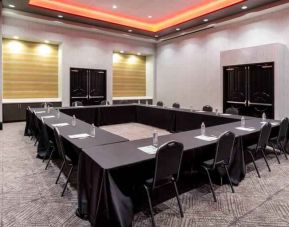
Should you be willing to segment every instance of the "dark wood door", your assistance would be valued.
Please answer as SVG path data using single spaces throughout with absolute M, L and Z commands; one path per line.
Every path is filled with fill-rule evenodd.
M 224 81 L 223 79 L 224 87 L 223 85 L 224 91 L 223 90 L 224 98 L 223 100 L 224 112 L 227 108 L 234 107 L 238 109 L 240 115 L 245 115 L 257 117 L 261 117 L 265 111 L 267 118 L 274 118 L 274 63 L 262 63 L 260 64 L 256 64 L 224 67 Z
M 89 98 L 96 98 L 105 99 L 106 97 L 106 71 L 104 70 L 89 70 Z
M 248 82 L 248 112 L 250 116 L 261 117 L 263 112 L 265 112 L 268 118 L 274 118 L 274 63 L 268 63 L 266 64 L 258 64 L 247 66 L 249 67 Z
M 233 107 L 237 108 L 239 110 L 239 114 L 242 115 L 248 114 L 247 113 L 247 68 L 243 66 L 232 66 L 228 67 L 225 67 L 224 70 L 224 111 L 228 108 Z
M 83 69 L 71 68 L 70 71 L 70 90 L 71 98 L 88 98 L 88 71 L 87 69 Z

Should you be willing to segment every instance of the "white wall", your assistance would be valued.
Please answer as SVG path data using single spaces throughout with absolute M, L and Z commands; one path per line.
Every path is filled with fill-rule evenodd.
M 288 50 L 289 44 L 289 9 L 261 16 L 241 23 L 228 25 L 221 28 L 216 28 L 192 35 L 180 38 L 164 43 L 157 45 L 157 99 L 164 101 L 165 105 L 170 105 L 176 101 L 180 102 L 182 106 L 192 106 L 195 108 L 200 108 L 206 104 L 210 104 L 215 108 L 222 109 L 222 76 L 220 60 L 220 53 L 223 51 L 274 43 L 282 43 Z M 277 90 L 278 103 L 287 103 L 288 97 L 284 95 L 284 90 Z M 289 116 L 289 104 L 287 108 L 282 110 L 281 114 Z M 289 72 L 284 69 L 280 77 L 287 78 Z M 288 79 L 284 80 L 287 90 L 289 90 Z M 288 57 L 288 53 L 284 51 L 284 55 Z
M 115 37 L 70 29 L 27 21 L 16 19 L 17 18 L 4 17 L 2 26 L 3 36 L 14 36 L 16 35 L 24 39 L 31 40 L 37 38 L 37 40 L 45 40 L 45 39 L 60 43 L 60 54 L 61 58 L 60 65 L 60 72 L 62 80 L 61 82 L 62 100 L 64 106 L 69 105 L 69 73 L 70 67 L 94 68 L 107 69 L 107 91 L 108 99 L 111 100 L 112 88 L 112 56 L 114 50 L 123 50 L 133 52 L 139 52 L 145 55 L 155 55 L 155 48 L 154 44 L 148 43 L 122 38 Z

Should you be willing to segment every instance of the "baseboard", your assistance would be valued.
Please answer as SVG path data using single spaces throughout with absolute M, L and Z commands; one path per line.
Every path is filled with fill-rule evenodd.
M 1 121 L 0 123 L 0 130 L 4 129 L 3 128 L 3 125 Z

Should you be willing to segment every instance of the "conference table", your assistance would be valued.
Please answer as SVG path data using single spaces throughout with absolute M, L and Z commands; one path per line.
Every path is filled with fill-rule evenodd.
M 177 109 L 143 105 L 130 104 L 126 105 L 100 106 L 61 108 L 60 118 L 56 117 L 56 112 L 35 114 L 40 120 L 42 116 L 53 115 L 54 117 L 43 120 L 51 132 L 54 124 L 66 122 L 71 123 L 73 114 L 82 120 L 77 120 L 76 126 L 66 126 L 60 128 L 60 134 L 65 142 L 65 151 L 78 161 L 78 207 L 77 214 L 81 217 L 87 217 L 92 226 L 131 226 L 134 213 L 142 209 L 145 202 L 141 190 L 142 183 L 153 176 L 155 155 L 143 152 L 139 148 L 152 145 L 152 138 L 131 141 L 96 127 L 96 136 L 83 139 L 70 139 L 69 135 L 81 133 L 90 133 L 91 122 L 98 126 L 131 122 L 136 122 L 162 128 L 172 132 L 172 134 L 159 137 L 159 145 L 172 140 L 184 143 L 184 153 L 181 173 L 190 167 L 197 170 L 202 162 L 213 157 L 217 139 L 209 141 L 196 138 L 200 133 L 200 122 L 206 122 L 206 135 L 216 137 L 227 131 L 232 131 L 237 138 L 229 168 L 233 183 L 237 185 L 245 176 L 246 172 L 243 146 L 256 143 L 262 124 L 262 119 L 251 117 L 246 117 L 246 127 L 251 130 L 240 130 L 240 116 L 219 114 L 181 109 Z M 164 189 L 156 201 L 164 201 L 174 196 L 169 190 Z M 274 120 L 266 120 L 273 123 L 272 135 L 276 135 L 279 122 Z M 34 112 L 27 111 L 28 116 Z

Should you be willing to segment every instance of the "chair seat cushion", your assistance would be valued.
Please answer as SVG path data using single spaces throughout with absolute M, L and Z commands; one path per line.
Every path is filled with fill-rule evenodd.
M 211 160 L 208 160 L 204 162 L 203 161 L 203 166 L 209 168 L 213 167 L 214 159 L 209 159 Z
M 163 179 L 157 182 L 156 187 L 159 187 L 167 184 L 172 183 L 172 179 L 170 178 L 166 178 L 164 179 Z M 153 182 L 153 178 L 151 178 L 145 181 L 145 185 L 149 187 L 150 189 L 152 186 Z

